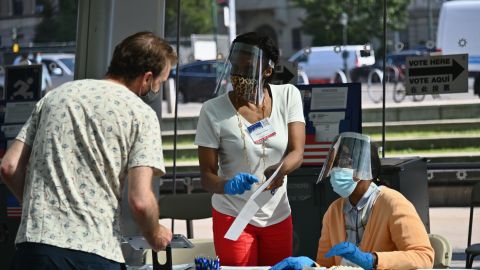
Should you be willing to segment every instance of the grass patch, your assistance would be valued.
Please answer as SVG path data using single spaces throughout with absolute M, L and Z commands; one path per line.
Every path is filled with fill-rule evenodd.
M 468 147 L 464 148 L 443 148 L 437 149 L 421 150 L 417 150 L 409 148 L 400 150 L 393 150 L 389 151 L 387 150 L 386 154 L 393 154 L 391 155 L 400 154 L 415 154 L 419 155 L 438 154 L 448 154 L 465 153 L 469 153 L 480 154 L 480 147 Z
M 198 157 L 194 156 L 196 157 L 177 157 L 177 163 L 194 163 L 194 162 L 198 163 Z M 173 158 L 165 158 L 165 162 L 170 164 L 173 163 Z
M 178 136 L 177 141 L 177 146 L 193 146 L 194 144 L 194 138 L 185 137 L 181 136 Z M 167 138 L 169 139 L 163 139 L 162 143 L 164 147 L 169 147 L 173 148 L 173 139 L 171 138 Z
M 387 131 L 386 135 L 387 141 L 390 137 L 390 139 L 406 138 L 423 137 L 430 137 L 455 136 L 464 136 L 469 135 L 476 136 L 480 134 L 480 129 L 472 129 L 470 130 L 466 130 L 460 131 L 456 130 L 436 131 L 420 131 L 398 132 L 389 132 Z M 379 133 L 366 134 L 370 135 L 373 140 L 381 140 L 381 136 L 383 136 Z

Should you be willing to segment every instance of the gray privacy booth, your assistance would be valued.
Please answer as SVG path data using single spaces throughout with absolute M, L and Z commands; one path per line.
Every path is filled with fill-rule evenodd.
M 315 259 L 322 226 L 322 220 L 325 213 L 330 204 L 339 197 L 333 190 L 329 181 L 315 184 L 321 169 L 320 167 L 308 167 L 304 166 L 289 175 L 287 187 L 292 213 L 294 232 L 294 242 L 293 250 L 294 256 L 308 256 L 313 259 Z M 415 207 L 428 232 L 429 232 L 429 207 L 426 162 L 423 158 L 415 157 L 410 158 L 383 158 L 380 179 L 387 185 L 403 194 Z

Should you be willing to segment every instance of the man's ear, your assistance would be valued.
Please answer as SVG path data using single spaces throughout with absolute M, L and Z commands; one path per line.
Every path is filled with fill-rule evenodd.
M 153 73 L 150 71 L 144 73 L 141 80 L 142 82 L 142 88 L 147 88 L 151 85 L 153 78 Z

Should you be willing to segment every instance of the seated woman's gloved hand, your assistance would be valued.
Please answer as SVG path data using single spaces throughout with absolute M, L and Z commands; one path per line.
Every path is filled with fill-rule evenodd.
M 278 263 L 269 270 L 301 270 L 306 266 L 315 266 L 315 262 L 309 258 L 305 256 L 300 256 L 302 257 L 289 257 L 285 259 Z
M 224 193 L 230 195 L 243 194 L 246 190 L 250 190 L 252 185 L 257 182 L 259 182 L 258 178 L 254 175 L 247 173 L 238 173 L 232 178 L 227 181 L 224 186 Z
M 364 269 L 368 270 L 373 269 L 374 259 L 373 254 L 366 252 L 362 252 L 357 246 L 352 243 L 348 242 L 343 242 L 333 246 L 325 255 L 325 259 L 334 256 L 340 256 L 356 264 Z

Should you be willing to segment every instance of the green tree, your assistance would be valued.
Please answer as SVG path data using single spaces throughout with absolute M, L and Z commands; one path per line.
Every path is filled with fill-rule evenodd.
M 59 0 L 58 5 L 54 5 L 51 0 L 40 0 L 39 3 L 43 5 L 42 19 L 41 23 L 37 25 L 34 40 L 36 42 L 61 42 L 76 41 L 77 14 L 77 1 L 67 0 Z
M 212 0 L 183 0 L 181 3 L 180 26 L 180 37 L 188 37 L 192 34 L 211 34 L 213 33 L 212 6 Z M 176 37 L 177 17 L 177 1 L 166 1 L 166 8 L 165 37 Z
M 342 33 L 343 27 L 340 23 L 340 15 L 344 12 L 348 15 L 347 38 L 349 44 L 364 44 L 376 38 L 381 39 L 383 32 L 383 0 L 293 0 L 294 3 L 300 7 L 305 8 L 307 12 L 307 16 L 303 21 L 303 28 L 306 33 L 313 35 L 313 45 L 318 46 L 326 45 L 343 44 Z M 403 29 L 405 28 L 407 17 L 407 10 L 410 0 L 387 0 L 387 27 L 388 31 Z

